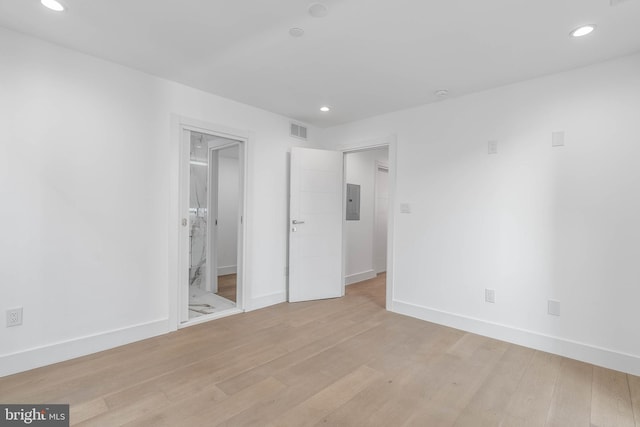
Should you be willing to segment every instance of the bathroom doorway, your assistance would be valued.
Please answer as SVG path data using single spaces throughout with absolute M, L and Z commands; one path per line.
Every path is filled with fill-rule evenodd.
M 182 221 L 183 236 L 188 242 L 181 275 L 184 279 L 181 284 L 180 327 L 237 313 L 242 311 L 242 288 L 244 180 L 244 157 L 245 143 L 242 139 L 198 130 L 183 129 L 183 185 L 182 210 L 184 214 Z

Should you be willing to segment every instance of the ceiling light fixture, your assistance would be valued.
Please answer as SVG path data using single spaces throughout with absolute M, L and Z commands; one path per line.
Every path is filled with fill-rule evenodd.
M 326 106 L 322 106 L 320 109 L 321 112 L 328 112 L 332 109 L 330 107 Z
M 308 10 L 309 14 L 313 17 L 317 18 L 321 18 L 327 16 L 328 12 L 328 10 L 327 6 L 321 3 L 313 3 L 309 6 Z
M 299 37 L 303 36 L 304 32 L 305 31 L 301 28 L 293 27 L 295 28 L 291 28 L 289 31 L 290 36 L 295 37 Z
M 65 8 L 61 3 L 56 0 L 41 0 L 41 4 L 49 9 L 57 12 L 61 12 L 65 10 Z
M 446 97 L 449 93 L 450 92 L 446 89 L 440 89 L 442 90 L 438 90 L 434 93 L 437 97 L 442 98 Z
M 591 24 L 587 24 L 589 25 L 584 25 L 577 28 L 572 31 L 571 31 L 570 35 L 575 38 L 580 37 L 587 35 L 591 33 L 595 30 L 596 26 L 597 25 Z

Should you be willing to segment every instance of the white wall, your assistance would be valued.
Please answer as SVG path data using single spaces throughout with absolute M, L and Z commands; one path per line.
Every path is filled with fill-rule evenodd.
M 238 207 L 239 199 L 239 175 L 238 158 L 228 157 L 225 156 L 225 151 L 230 150 L 238 150 L 237 147 L 220 150 L 219 164 L 218 197 L 219 202 L 218 207 L 218 243 L 217 241 L 218 257 L 217 262 L 219 275 L 236 273 L 237 256 L 238 219 L 239 217 Z
M 362 151 L 345 154 L 345 174 L 347 183 L 360 185 L 360 220 L 350 220 L 345 223 L 346 246 L 345 263 L 345 283 L 350 284 L 375 277 L 374 254 L 374 233 L 375 229 L 374 224 L 375 182 L 376 161 L 388 162 L 388 148 Z
M 344 125 L 322 132 L 327 147 L 340 146 L 397 133 L 397 166 L 393 309 L 403 313 L 633 373 L 640 374 L 640 309 L 640 118 L 640 54 L 605 63 Z M 546 312 L 548 298 L 561 300 L 561 317 L 549 316 Z M 566 131 L 566 147 L 551 148 L 552 131 Z M 496 289 L 496 304 L 484 303 L 484 288 Z M 499 155 L 487 155 L 487 141 L 499 140 Z M 399 214 L 399 203 L 410 203 L 412 214 Z
M 285 300 L 285 279 L 287 224 L 287 152 L 300 141 L 288 137 L 289 119 L 34 39 L 0 28 L 0 193 L 2 198 L 0 214 L 0 313 L 13 306 L 24 306 L 24 325 L 6 329 L 3 321 L 0 325 L 0 376 L 158 334 L 177 328 L 169 320 L 169 283 L 176 283 L 176 250 L 179 222 L 177 208 L 179 151 L 176 133 L 171 127 L 172 113 L 253 133 L 249 149 L 249 204 L 247 208 L 247 307 L 251 309 Z

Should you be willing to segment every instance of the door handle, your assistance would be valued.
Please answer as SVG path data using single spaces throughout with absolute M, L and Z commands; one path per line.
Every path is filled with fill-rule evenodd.
M 303 224 L 306 222 L 297 220 L 292 220 L 292 224 Z

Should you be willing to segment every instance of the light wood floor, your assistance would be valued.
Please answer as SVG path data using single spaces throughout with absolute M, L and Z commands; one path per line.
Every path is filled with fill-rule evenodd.
M 218 290 L 217 295 L 221 296 L 236 303 L 237 283 L 237 274 L 230 274 L 228 275 L 218 276 Z
M 98 426 L 245 426 L 301 426 L 305 425 L 364 426 L 631 426 L 640 419 L 640 378 L 394 314 L 384 311 L 384 276 L 348 287 L 346 298 L 305 303 L 284 304 L 191 327 L 169 334 L 63 363 L 0 379 L 0 403 L 71 403 L 72 424 Z

